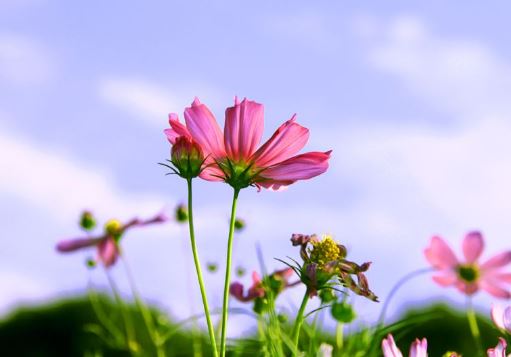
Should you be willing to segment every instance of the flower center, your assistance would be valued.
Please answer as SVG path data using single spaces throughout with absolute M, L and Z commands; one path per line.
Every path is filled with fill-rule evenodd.
M 320 241 L 313 241 L 310 243 L 314 246 L 310 252 L 310 260 L 313 262 L 318 264 L 321 269 L 329 262 L 338 260 L 342 258 L 341 250 L 335 241 L 331 237 L 327 235 Z
M 479 270 L 476 266 L 467 264 L 468 265 L 459 265 L 457 268 L 457 273 L 460 278 L 466 282 L 470 283 L 476 281 L 479 277 Z

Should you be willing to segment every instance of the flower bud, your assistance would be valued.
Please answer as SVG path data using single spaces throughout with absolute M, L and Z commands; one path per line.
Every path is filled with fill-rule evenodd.
M 332 305 L 331 312 L 332 316 L 338 321 L 344 323 L 348 323 L 352 322 L 355 318 L 356 314 L 351 305 L 344 301 L 342 302 L 337 302 Z
M 188 218 L 188 213 L 187 206 L 183 204 L 180 204 L 176 207 L 175 212 L 175 218 L 178 223 L 184 223 L 188 221 L 189 217 Z
M 96 225 L 96 221 L 93 215 L 90 211 L 84 211 L 81 215 L 79 225 L 86 231 L 90 231 L 94 229 Z
M 215 263 L 207 263 L 207 270 L 212 273 L 215 273 L 218 269 L 218 265 Z
M 176 139 L 171 151 L 171 161 L 178 171 L 180 176 L 184 178 L 189 179 L 196 177 L 201 173 L 204 157 L 203 152 L 200 146 L 190 138 L 185 136 L 181 136 Z
M 244 229 L 246 225 L 246 222 L 242 218 L 236 217 L 234 224 L 234 226 L 235 230 L 240 231 Z
M 122 223 L 118 220 L 114 219 L 110 219 L 105 225 L 105 230 L 106 234 L 112 237 L 117 240 L 119 239 L 122 233 Z

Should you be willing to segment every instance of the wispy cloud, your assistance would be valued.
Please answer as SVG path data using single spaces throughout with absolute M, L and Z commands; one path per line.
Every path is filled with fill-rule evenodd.
M 14 84 L 36 84 L 43 83 L 51 77 L 54 71 L 53 59 L 45 48 L 30 38 L 12 33 L 0 33 L 0 78 Z

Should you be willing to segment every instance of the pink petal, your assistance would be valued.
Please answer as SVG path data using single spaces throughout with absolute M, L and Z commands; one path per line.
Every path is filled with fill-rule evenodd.
M 274 166 L 264 170 L 261 172 L 260 176 L 268 181 L 287 182 L 308 179 L 319 175 L 325 172 L 328 168 L 328 162 L 331 152 L 332 151 L 326 152 L 310 152 L 293 157 Z
M 170 129 L 165 129 L 164 132 L 167 137 L 167 138 L 171 144 L 175 144 L 176 139 L 181 136 L 185 136 L 191 138 L 191 136 L 186 126 L 181 123 L 180 122 L 177 115 L 178 114 L 172 113 L 170 114 L 169 115 L 169 123 L 171 127 Z
M 461 281 L 457 281 L 456 286 L 457 289 L 464 294 L 468 296 L 470 296 L 474 294 L 478 291 L 479 287 L 478 284 L 474 283 L 467 283 L 463 281 L 459 280 Z
M 253 285 L 259 284 L 262 280 L 259 274 L 255 271 L 252 272 L 252 277 Z
M 499 342 L 495 348 L 491 348 L 487 350 L 487 356 L 490 357 L 506 357 L 506 349 L 507 345 L 506 341 L 502 338 L 499 338 Z
M 230 285 L 230 294 L 238 300 L 243 302 L 246 301 L 243 295 L 243 292 L 244 288 L 242 284 L 237 282 L 235 282 Z
M 494 256 L 481 265 L 481 269 L 484 270 L 488 270 L 501 268 L 505 266 L 510 263 L 511 263 L 511 251 L 508 251 L 504 252 Z
M 210 110 L 196 98 L 190 107 L 186 108 L 184 114 L 187 127 L 192 137 L 202 148 L 205 156 L 212 155 L 216 158 L 225 156 L 223 136 L 219 126 Z
M 472 263 L 476 261 L 482 253 L 484 246 L 484 241 L 482 236 L 480 232 L 469 232 L 465 237 L 462 244 L 463 253 L 467 262 Z
M 109 267 L 115 263 L 117 259 L 119 252 L 117 244 L 113 238 L 108 237 L 102 241 L 98 246 L 98 259 L 103 263 L 105 267 Z
M 262 168 L 268 167 L 283 161 L 294 155 L 304 147 L 308 140 L 309 134 L 308 130 L 295 122 L 295 115 L 292 118 L 280 126 L 268 141 L 263 144 L 253 155 L 252 159 L 257 167 Z
M 423 340 L 416 339 L 412 344 L 410 348 L 409 357 L 427 357 L 427 342 L 426 338 L 421 339 Z
M 491 310 L 491 318 L 495 325 L 500 329 L 505 330 L 504 319 L 504 309 L 501 305 L 493 304 Z
M 223 177 L 225 176 L 224 172 L 215 164 L 209 164 L 209 166 L 207 166 L 208 164 L 208 160 L 206 160 L 206 168 L 204 168 L 199 176 L 203 179 L 209 181 L 224 181 Z
M 255 102 L 244 99 L 240 104 L 236 100 L 235 106 L 226 109 L 226 114 L 224 133 L 225 146 L 228 157 L 237 162 L 243 161 L 247 163 L 254 152 L 255 152 L 263 134 L 264 122 L 264 109 L 263 105 Z
M 451 271 L 446 271 L 441 274 L 438 275 L 434 275 L 432 278 L 435 282 L 444 287 L 450 286 L 455 284 L 458 280 L 458 278 L 455 272 Z
M 511 283 L 511 273 L 506 273 L 494 272 L 491 270 L 489 270 L 486 274 L 490 273 L 493 279 L 498 280 L 503 283 Z
M 501 286 L 500 286 L 498 282 L 491 280 L 492 279 L 482 278 L 479 284 L 481 288 L 493 296 L 498 298 L 509 299 L 511 298 L 511 292 L 510 292 L 506 290 Z
M 425 249 L 424 253 L 426 258 L 433 267 L 439 269 L 453 268 L 458 265 L 458 261 L 451 248 L 447 245 L 443 239 L 437 236 L 433 236 L 431 240 L 429 247 Z
M 76 239 L 73 239 L 61 241 L 56 245 L 56 250 L 63 253 L 68 252 L 72 252 L 78 250 L 82 248 L 93 246 L 98 244 L 101 240 L 101 238 L 80 238 Z
M 386 338 L 382 340 L 382 349 L 384 357 L 403 357 L 402 353 L 401 352 L 396 345 L 392 335 L 390 333 Z
M 509 306 L 504 310 L 503 319 L 503 323 L 504 327 L 508 333 L 511 333 L 511 306 Z

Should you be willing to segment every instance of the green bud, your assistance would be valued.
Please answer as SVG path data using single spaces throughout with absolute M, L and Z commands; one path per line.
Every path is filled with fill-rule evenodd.
M 184 223 L 188 221 L 188 211 L 187 207 L 183 204 L 179 204 L 176 208 L 175 213 L 175 217 L 176 221 L 180 223 Z
M 243 267 L 237 267 L 236 272 L 237 277 L 243 277 L 246 273 L 246 269 Z
M 114 219 L 110 219 L 105 225 L 105 230 L 106 234 L 113 237 L 117 240 L 119 239 L 122 233 L 122 223 L 118 220 Z
M 93 215 L 90 211 L 84 211 L 81 215 L 79 225 L 80 223 L 81 228 L 82 228 L 87 231 L 90 231 L 94 229 L 96 225 L 96 221 Z
M 234 226 L 235 230 L 240 231 L 244 229 L 246 225 L 246 223 L 244 219 L 237 217 L 236 218 L 234 224 Z
M 280 313 L 282 314 L 278 314 L 277 317 L 280 323 L 287 323 L 289 319 L 287 315 Z
M 206 265 L 208 271 L 212 273 L 215 273 L 218 269 L 218 265 L 215 263 L 207 263 L 207 267 Z
M 334 289 L 330 289 L 324 288 L 326 289 L 321 289 L 319 292 L 319 296 L 321 300 L 322 304 L 323 302 L 324 304 L 333 302 L 337 300 L 337 297 L 333 290 Z
M 331 313 L 334 318 L 335 319 L 340 322 L 345 323 L 349 323 L 353 321 L 356 317 L 356 314 L 351 305 L 344 301 L 342 302 L 337 302 L 332 305 L 331 309 Z
M 89 258 L 86 260 L 86 264 L 87 268 L 92 269 L 96 267 L 96 265 L 97 265 L 95 260 L 91 258 Z

